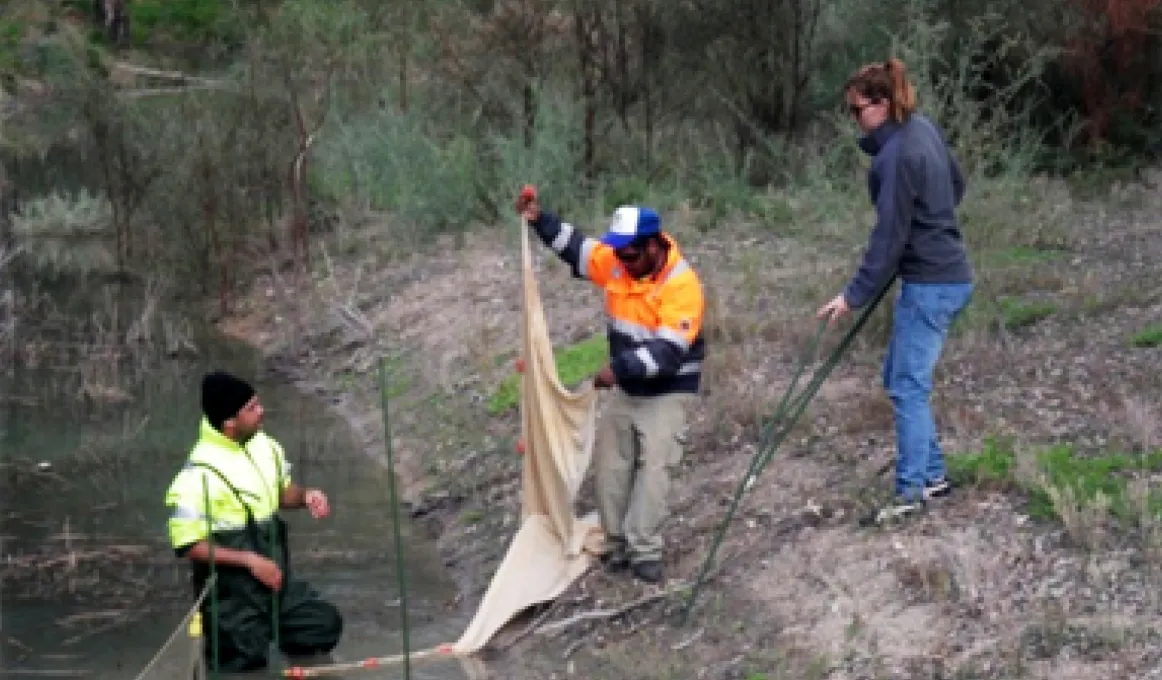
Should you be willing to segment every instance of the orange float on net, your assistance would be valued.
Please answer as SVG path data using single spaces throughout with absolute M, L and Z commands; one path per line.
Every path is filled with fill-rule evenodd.
M 525 362 L 523 358 L 517 358 L 515 361 L 515 368 L 518 373 L 524 373 L 525 369 Z
M 524 439 L 518 439 L 515 447 L 516 451 L 519 455 L 524 455 L 526 449 Z
M 438 652 L 444 654 L 453 654 L 453 645 L 446 643 L 441 645 L 437 649 Z
M 368 658 L 362 664 L 364 668 L 370 669 L 379 668 L 379 658 Z
M 305 673 L 302 667 L 295 666 L 291 668 L 286 671 L 286 677 L 290 678 L 299 679 L 306 678 Z

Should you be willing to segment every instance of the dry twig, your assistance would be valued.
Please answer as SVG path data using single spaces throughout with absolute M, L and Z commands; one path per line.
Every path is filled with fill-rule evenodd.
M 650 593 L 619 607 L 611 609 L 599 609 L 581 612 L 567 618 L 544 625 L 536 630 L 536 634 L 545 635 L 556 633 L 582 622 L 586 621 L 618 618 L 633 610 L 663 599 L 689 588 L 689 584 L 683 582 L 668 588 Z

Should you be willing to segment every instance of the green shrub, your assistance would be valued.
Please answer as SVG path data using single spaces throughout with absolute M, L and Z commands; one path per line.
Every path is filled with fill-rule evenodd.
M 1067 493 L 1067 497 L 1080 506 L 1095 503 L 1099 497 L 1108 499 L 1111 515 L 1121 518 L 1133 518 L 1138 511 L 1129 492 L 1129 482 L 1135 473 L 1155 473 L 1162 470 L 1162 451 L 1137 454 L 1114 452 L 1091 456 L 1080 456 L 1069 444 L 1031 450 L 1032 468 L 1036 474 L 1033 478 L 1023 478 L 1018 470 L 1018 452 L 1011 446 L 990 438 L 982 451 L 948 456 L 949 475 L 955 482 L 1023 490 L 1029 496 L 1028 511 L 1031 516 L 1042 519 L 1052 519 L 1060 517 L 1060 508 L 1055 506 L 1054 491 Z M 1158 514 L 1162 509 L 1162 493 L 1154 490 L 1147 500 L 1147 513 Z
M 1133 336 L 1130 341 L 1133 346 L 1143 348 L 1157 347 L 1162 346 L 1162 323 L 1154 323 L 1147 326 Z
M 128 4 L 131 34 L 135 44 L 144 45 L 161 36 L 180 41 L 207 44 L 220 41 L 234 43 L 242 37 L 243 25 L 230 3 L 225 0 L 135 0 Z

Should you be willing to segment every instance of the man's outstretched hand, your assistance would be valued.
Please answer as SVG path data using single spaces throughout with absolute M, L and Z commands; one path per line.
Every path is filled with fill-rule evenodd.
M 534 222 L 539 218 L 540 212 L 536 190 L 532 185 L 525 185 L 522 189 L 515 203 L 516 210 L 526 222 Z

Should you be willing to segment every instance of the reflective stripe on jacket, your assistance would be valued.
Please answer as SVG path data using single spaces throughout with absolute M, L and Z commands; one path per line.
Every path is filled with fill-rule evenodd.
M 204 418 L 200 425 L 200 437 L 190 453 L 186 464 L 175 476 L 165 496 L 165 504 L 171 510 L 167 525 L 169 541 L 176 551 L 208 537 L 207 516 L 211 519 L 214 532 L 246 529 L 248 513 L 257 521 L 262 522 L 271 518 L 278 509 L 282 491 L 291 484 L 289 468 L 282 448 L 277 441 L 262 432 L 257 433 L 243 448 L 216 430 Z M 206 490 L 209 497 L 209 508 L 205 501 Z
M 614 254 L 614 249 L 584 234 L 552 213 L 543 211 L 533 226 L 541 240 L 572 268 L 574 276 L 587 279 L 605 290 L 606 319 L 612 369 L 620 386 L 628 395 L 647 396 L 680 392 L 696 392 L 700 385 L 701 365 L 705 355 L 705 340 L 703 335 L 704 295 L 699 277 L 682 256 L 676 241 L 668 235 L 662 235 L 669 247 L 667 261 L 657 276 L 641 280 L 632 280 Z

